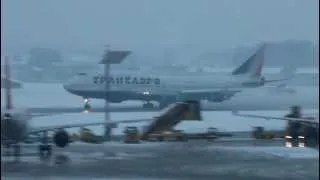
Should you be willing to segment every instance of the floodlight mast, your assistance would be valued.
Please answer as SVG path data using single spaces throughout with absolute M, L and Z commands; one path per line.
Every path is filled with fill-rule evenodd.
M 109 101 L 108 101 L 110 93 L 110 82 L 109 84 L 111 64 L 120 64 L 124 58 L 125 58 L 132 52 L 130 51 L 112 51 L 109 46 L 106 46 L 106 49 L 104 53 L 102 61 L 101 60 L 100 64 L 104 64 L 104 68 L 105 86 L 105 123 L 104 140 L 106 141 L 110 141 L 111 139 L 111 135 L 113 126 L 111 125 L 114 125 L 111 120 L 110 118 Z

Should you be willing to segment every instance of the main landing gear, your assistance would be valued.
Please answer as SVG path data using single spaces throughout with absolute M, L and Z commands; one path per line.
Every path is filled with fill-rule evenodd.
M 46 131 L 44 131 L 42 136 L 41 139 L 41 143 L 38 147 L 39 156 L 41 160 L 49 160 L 52 154 L 52 145 L 49 145 L 48 142 L 48 136 Z M 13 142 L 15 143 L 10 142 L 12 143 L 7 143 L 5 146 L 5 154 L 7 154 L 13 156 L 14 156 L 15 160 L 14 161 L 18 162 L 20 161 L 21 153 L 21 146 L 19 142 Z
M 143 108 L 148 109 L 153 109 L 154 107 L 154 106 L 151 102 L 147 102 L 143 104 Z
M 152 103 L 148 101 L 149 102 L 144 103 L 143 106 L 144 109 L 151 109 L 155 108 L 155 105 Z M 170 101 L 162 101 L 160 102 L 159 103 L 159 108 L 162 109 L 166 107 L 170 104 Z
M 48 132 L 46 131 L 44 131 L 42 136 L 41 143 L 43 143 L 38 146 L 39 154 L 39 156 L 41 160 L 46 160 L 50 158 L 52 154 L 52 145 L 49 145 L 48 142 Z
M 19 143 L 17 143 L 11 144 L 9 143 L 5 145 L 5 154 L 11 155 L 10 154 L 14 156 L 16 162 L 20 161 L 21 153 L 21 147 Z

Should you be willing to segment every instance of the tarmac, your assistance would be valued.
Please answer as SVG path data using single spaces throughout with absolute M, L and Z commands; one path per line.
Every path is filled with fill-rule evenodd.
M 303 179 L 314 180 L 319 179 L 319 163 L 318 150 L 306 148 L 288 148 L 284 147 L 284 142 L 280 141 L 241 139 L 226 138 L 212 142 L 202 141 L 174 142 L 143 142 L 140 144 L 125 144 L 121 142 L 110 142 L 102 144 L 88 144 L 76 142 L 63 149 L 54 148 L 54 153 L 51 159 L 47 161 L 40 161 L 36 155 L 37 150 L 37 146 L 33 145 L 24 145 L 23 152 L 25 156 L 21 157 L 20 162 L 13 162 L 11 157 L 2 155 L 1 164 L 1 179 L 44 179 L 48 180 L 55 179 L 84 179 L 88 180 L 93 179 L 163 179 L 181 179 L 236 180 L 267 179 L 278 180 L 299 180 Z

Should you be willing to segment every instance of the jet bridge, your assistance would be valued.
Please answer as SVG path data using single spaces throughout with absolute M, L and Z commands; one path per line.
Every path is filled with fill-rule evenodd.
M 180 122 L 184 120 L 193 121 L 198 121 L 202 120 L 202 118 L 200 112 L 200 103 L 197 101 L 186 101 L 184 102 L 178 102 L 171 104 L 166 108 L 160 111 L 159 115 L 153 118 L 153 121 L 148 125 L 143 128 L 141 135 L 141 139 L 143 140 L 147 140 L 149 135 L 154 133 L 173 130 L 171 129 Z

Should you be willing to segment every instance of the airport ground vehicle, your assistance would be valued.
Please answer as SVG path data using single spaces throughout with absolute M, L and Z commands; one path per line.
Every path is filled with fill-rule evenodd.
M 284 131 L 267 131 L 263 128 L 265 127 L 258 126 L 256 127 L 254 127 L 252 133 L 252 137 L 256 139 L 266 139 L 283 138 L 284 136 Z
M 137 127 L 128 126 L 124 131 L 125 135 L 125 139 L 124 142 L 127 143 L 139 143 L 140 139 L 138 129 Z
M 286 134 L 285 138 L 288 143 L 290 143 L 290 145 L 288 146 L 295 147 L 305 147 L 303 146 L 312 147 L 318 147 L 319 143 L 319 135 L 318 128 L 305 124 L 298 122 L 292 123 L 288 122 L 288 126 L 286 130 Z
M 99 143 L 103 141 L 102 137 L 95 135 L 90 129 L 86 128 L 82 128 L 81 127 L 80 131 L 79 135 L 80 133 L 79 140 L 81 141 L 89 143 Z
M 289 114 L 284 117 L 268 116 L 256 115 L 244 114 L 240 114 L 236 112 L 233 112 L 234 115 L 245 117 L 255 118 L 272 119 L 288 121 L 285 130 L 271 133 L 270 132 L 266 133 L 262 127 L 256 127 L 251 135 L 255 138 L 264 139 L 272 139 L 276 137 L 284 138 L 287 147 L 302 147 L 306 146 L 318 149 L 319 147 L 319 119 L 317 113 L 311 117 L 303 117 L 301 111 L 301 106 L 292 106 Z
M 312 147 L 319 147 L 319 130 L 317 128 L 309 126 L 303 126 L 301 130 L 301 134 L 302 136 L 300 138 L 300 144 L 305 144 L 305 146 Z
M 286 133 L 286 137 L 293 147 L 302 147 L 306 146 L 311 147 L 318 147 L 319 135 L 319 130 L 318 125 L 315 125 L 315 122 L 316 122 L 314 117 L 302 117 L 301 107 L 299 106 L 292 106 L 289 114 L 284 117 L 289 118 L 300 118 L 300 121 L 296 120 L 297 121 L 289 121 L 287 122 Z M 310 122 L 314 121 L 313 123 Z
M 258 127 L 254 127 L 254 129 L 252 133 L 252 137 L 256 139 L 266 139 L 283 138 L 287 147 L 305 147 L 303 146 L 312 147 L 318 147 L 318 133 L 316 129 L 310 126 L 301 124 L 296 126 L 293 126 L 291 122 L 290 124 L 288 121 L 288 125 L 285 130 L 281 131 L 265 131 L 263 127 L 259 126 Z
M 179 141 L 183 141 L 188 140 L 187 135 L 181 130 L 171 130 L 169 131 L 158 131 L 150 133 L 146 139 L 144 140 L 151 141 L 163 141 L 168 140 Z

